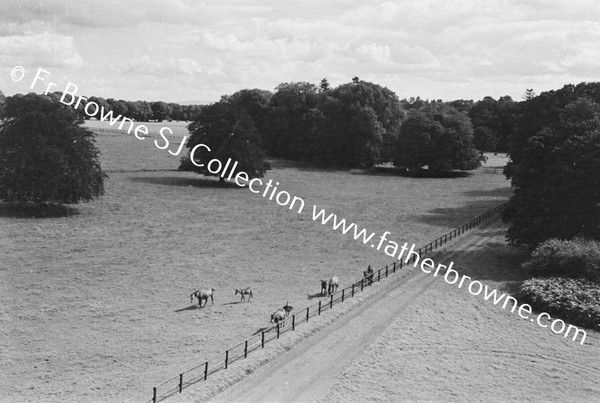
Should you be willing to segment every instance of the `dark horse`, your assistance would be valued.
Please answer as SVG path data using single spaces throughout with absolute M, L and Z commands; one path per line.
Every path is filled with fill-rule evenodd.
M 371 268 L 371 266 L 368 266 L 368 269 L 365 271 L 363 271 L 364 279 L 366 280 L 367 284 L 368 285 L 372 285 L 373 282 L 374 272 Z
M 320 280 L 321 282 L 321 295 L 325 295 L 327 292 L 328 287 L 328 283 L 327 280 Z

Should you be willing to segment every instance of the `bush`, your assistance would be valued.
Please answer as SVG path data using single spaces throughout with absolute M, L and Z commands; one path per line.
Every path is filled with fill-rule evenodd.
M 521 266 L 535 277 L 567 277 L 584 278 L 593 281 L 600 282 L 600 242 L 581 238 L 576 238 L 572 240 L 564 240 L 550 239 L 540 244 L 533 252 L 530 260 Z
M 552 277 L 550 278 L 534 278 L 524 281 L 520 288 L 520 298 L 531 305 L 534 309 L 558 316 L 572 324 L 600 330 L 600 284 L 582 279 L 571 279 Z

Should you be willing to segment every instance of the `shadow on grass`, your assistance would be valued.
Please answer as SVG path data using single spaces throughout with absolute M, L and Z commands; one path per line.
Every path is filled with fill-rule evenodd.
M 504 200 L 499 199 L 479 200 L 472 201 L 463 206 L 451 208 L 438 208 L 431 210 L 426 214 L 419 216 L 417 221 L 430 225 L 446 228 L 445 232 L 463 225 L 480 215 L 494 208 L 503 203 L 508 201 L 508 197 Z M 503 192 L 498 192 L 498 196 L 502 196 Z
M 130 181 L 168 186 L 194 187 L 199 188 L 217 188 L 231 190 L 242 189 L 233 182 L 226 182 L 222 184 L 217 179 L 207 178 L 195 178 L 172 176 L 158 176 L 154 177 L 129 177 Z
M 80 213 L 76 208 L 63 205 L 43 204 L 39 205 L 35 204 L 27 204 L 23 205 L 10 203 L 0 203 L 0 217 L 25 218 L 52 218 L 65 217 L 79 215 Z
M 231 302 L 224 303 L 221 305 L 236 305 L 244 302 L 242 301 L 233 301 Z
M 489 190 L 473 190 L 464 192 L 464 194 L 468 196 L 479 197 L 504 197 L 508 198 L 514 194 L 511 188 L 503 187 L 498 188 Z
M 251 335 L 254 336 L 258 334 L 261 333 L 261 332 L 271 328 L 270 326 L 268 327 L 264 327 L 260 328 L 255 332 Z
M 495 240 L 489 241 L 482 245 L 475 252 L 471 251 L 466 251 L 452 252 L 452 259 L 455 263 L 454 269 L 458 271 L 461 275 L 466 275 L 470 277 L 474 280 L 499 282 L 503 284 L 498 287 L 498 291 L 508 293 L 518 298 L 519 294 L 519 288 L 522 281 L 530 277 L 526 271 L 521 268 L 521 264 L 528 259 L 529 253 L 526 248 L 515 247 L 507 245 L 504 241 L 499 241 Z M 505 235 L 505 227 L 489 233 L 491 236 Z
M 178 313 L 183 311 L 194 310 L 200 309 L 198 305 L 194 304 L 187 307 L 176 310 L 174 312 Z
M 327 296 L 319 292 L 320 293 L 308 294 L 307 295 L 307 299 L 311 299 L 323 297 Z
M 393 167 L 376 167 L 353 172 L 351 174 L 360 175 L 385 176 L 397 176 L 413 178 L 464 178 L 473 175 L 473 173 L 465 171 L 447 171 L 449 172 L 441 171 L 418 170 L 410 171 L 405 169 Z

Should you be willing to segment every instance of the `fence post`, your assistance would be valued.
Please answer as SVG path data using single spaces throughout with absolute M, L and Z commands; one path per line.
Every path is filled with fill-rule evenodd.
M 342 295 L 341 302 L 344 302 L 344 299 L 345 289 L 342 290 Z
M 365 278 L 361 279 L 361 293 L 364 289 L 364 279 Z
M 245 343 L 244 354 L 244 358 L 247 358 L 248 346 L 248 340 L 246 340 Z
M 306 314 L 306 320 L 308 323 L 309 317 L 309 307 L 307 307 Z
M 385 272 L 385 277 L 388 277 L 388 265 L 386 265 Z
M 294 332 L 295 328 L 295 315 L 293 315 L 292 318 L 292 329 Z
M 354 297 L 355 289 L 354 291 L 355 286 L 354 282 L 352 285 L 352 289 L 351 296 Z
M 265 343 L 264 330 L 260 333 L 262 333 L 261 336 L 261 340 L 262 348 L 264 348 Z
M 318 306 L 318 315 L 321 315 L 321 305 L 322 301 L 320 299 Z
M 181 373 L 180 376 L 179 389 L 179 393 L 182 393 L 183 385 L 183 373 Z
M 157 387 L 153 387 L 153 403 L 156 403 L 157 401 Z
M 379 269 L 378 272 L 378 282 L 380 282 L 381 274 L 381 269 Z
M 228 367 L 228 364 L 229 350 L 226 350 L 225 359 L 225 369 L 229 368 Z
M 281 324 L 277 323 L 277 339 L 279 339 L 280 335 L 280 325 Z
M 331 294 L 330 299 L 330 309 L 332 309 L 333 301 L 333 294 Z
M 396 263 L 394 260 L 393 265 L 393 273 L 395 273 L 396 269 Z
M 208 361 L 206 361 L 205 364 L 204 378 L 205 382 L 207 380 L 208 372 Z

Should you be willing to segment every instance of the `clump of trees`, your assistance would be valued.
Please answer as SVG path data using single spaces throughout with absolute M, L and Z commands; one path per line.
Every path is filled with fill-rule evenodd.
M 106 175 L 102 173 L 99 158 L 99 152 L 94 143 L 94 133 L 81 126 L 83 121 L 74 110 L 55 101 L 50 97 L 31 93 L 26 95 L 17 95 L 7 98 L 0 119 L 0 200 L 20 204 L 73 204 L 90 201 L 104 193 L 103 181 Z
M 332 89 L 326 79 L 322 80 L 319 87 L 306 82 L 286 83 L 280 84 L 272 96 L 267 120 L 270 124 L 264 128 L 265 142 L 268 153 L 272 156 L 340 167 L 369 167 L 381 161 L 391 159 L 392 147 L 397 137 L 401 121 L 405 114 L 395 93 L 384 87 L 355 78 L 351 83 L 344 84 Z
M 430 101 L 415 98 L 399 100 L 396 94 L 387 88 L 354 77 L 351 82 L 333 88 L 325 78 L 318 86 L 307 82 L 282 83 L 272 92 L 260 90 L 243 90 L 229 96 L 225 96 L 217 103 L 204 107 L 190 127 L 193 133 L 188 149 L 207 141 L 228 152 L 227 145 L 241 147 L 228 140 L 235 124 L 238 130 L 248 134 L 248 143 L 264 149 L 269 156 L 301 161 L 321 166 L 348 168 L 368 168 L 387 161 L 410 171 L 422 171 L 426 166 L 430 174 L 456 170 L 470 170 L 479 167 L 484 158 L 483 151 L 499 149 L 498 144 L 506 144 L 508 135 L 512 130 L 509 117 L 516 110 L 510 97 L 502 97 L 498 102 L 488 97 L 483 104 L 462 100 L 446 103 L 440 100 Z M 194 167 L 187 157 L 179 168 L 207 172 Z M 470 115 L 477 117 L 478 126 L 473 127 Z M 261 154 L 252 149 L 253 158 L 263 158 Z M 256 173 L 260 174 L 261 161 L 256 161 Z
M 519 116 L 515 129 L 509 139 L 510 160 L 504 171 L 515 191 L 502 218 L 509 223 L 507 239 L 512 245 L 526 245 L 534 250 L 530 260 L 522 266 L 532 278 L 523 282 L 520 289 L 522 299 L 534 307 L 562 317 L 572 323 L 599 329 L 600 311 L 600 238 L 600 83 L 582 83 L 576 86 L 568 85 L 559 90 L 546 92 L 536 96 L 533 90 L 528 90 L 519 108 Z
M 549 238 L 569 239 L 578 236 L 600 240 L 600 103 L 600 83 L 565 86 L 562 90 L 543 93 L 523 103 L 517 128 L 511 139 L 510 160 L 505 170 L 506 177 L 511 179 L 514 193 L 503 216 L 505 221 L 509 223 L 508 238 L 509 242 L 516 245 L 528 245 L 533 247 Z
M 250 178 L 263 177 L 267 168 L 265 160 L 266 155 L 261 143 L 261 138 L 257 130 L 256 122 L 262 123 L 261 119 L 270 96 L 268 92 L 257 90 L 243 90 L 230 96 L 223 96 L 221 100 L 202 109 L 195 121 L 189 125 L 190 137 L 186 145 L 191 152 L 197 145 L 203 144 L 193 156 L 193 162 L 191 159 L 192 155 L 183 158 L 179 169 L 193 171 L 207 175 L 219 175 L 209 172 L 209 161 L 215 159 L 219 160 L 222 167 L 226 166 L 228 159 L 237 163 L 236 172 L 244 171 Z M 225 178 L 221 175 L 220 182 L 224 182 Z
M 426 164 L 430 171 L 470 170 L 479 167 L 483 159 L 480 152 L 474 148 L 473 128 L 468 116 L 451 106 L 440 103 L 435 103 L 412 110 L 402 124 L 396 143 L 396 152 L 394 158 L 394 164 L 411 170 L 421 170 Z

